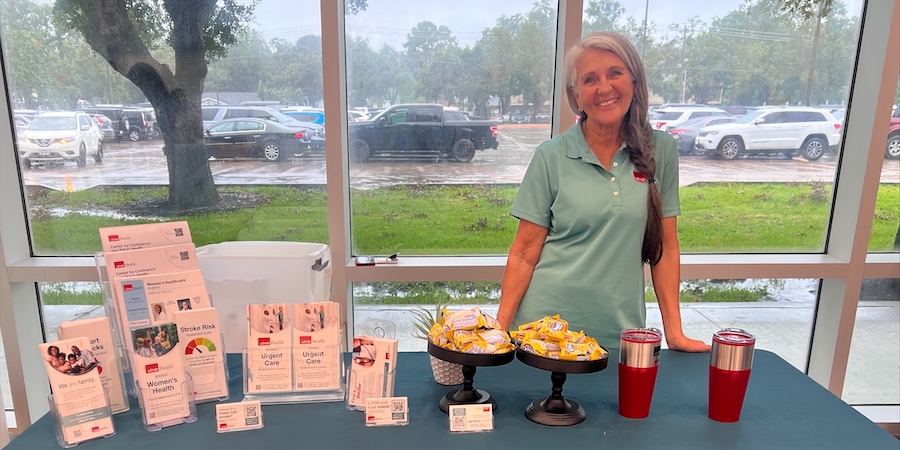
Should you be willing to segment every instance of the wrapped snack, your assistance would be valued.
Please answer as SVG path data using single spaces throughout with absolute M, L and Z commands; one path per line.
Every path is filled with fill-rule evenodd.
M 571 360 L 582 361 L 589 360 L 592 349 L 591 344 L 580 344 L 568 343 L 563 345 L 560 351 L 560 360 Z
M 545 356 L 549 353 L 544 342 L 540 340 L 536 339 L 530 339 L 522 342 L 521 347 L 524 351 L 540 356 Z
M 485 323 L 484 317 L 478 308 L 475 309 L 456 311 L 449 314 L 444 321 L 444 329 L 449 331 L 466 330 L 473 330 L 484 327 Z
M 541 326 L 543 322 L 546 318 L 540 320 L 520 325 L 518 328 L 519 331 L 531 331 L 536 332 Z
M 543 320 L 537 331 L 546 335 L 552 340 L 561 341 L 565 339 L 568 328 L 568 323 L 564 320 L 560 319 L 558 315 L 551 318 Z
M 517 330 L 510 332 L 511 338 L 521 343 L 525 341 L 534 337 L 536 332 L 530 331 Z
M 570 330 L 565 333 L 565 341 L 575 343 L 584 343 L 586 336 L 583 331 L 575 332 Z

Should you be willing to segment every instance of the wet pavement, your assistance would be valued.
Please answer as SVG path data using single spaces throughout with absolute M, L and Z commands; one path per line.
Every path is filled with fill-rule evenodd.
M 537 145 L 549 138 L 549 125 L 501 125 L 498 137 L 500 148 L 478 151 L 471 163 L 427 160 L 379 160 L 363 164 L 350 162 L 350 185 L 357 188 L 372 188 L 397 184 L 516 184 L 520 183 Z M 103 185 L 166 185 L 168 181 L 165 158 L 162 153 L 162 140 L 114 143 L 106 146 L 103 164 L 96 164 L 89 158 L 86 168 L 77 168 L 73 162 L 57 167 L 37 167 L 23 172 L 25 185 L 38 185 L 60 190 L 81 190 Z M 696 156 L 682 156 L 680 160 L 681 186 L 702 182 L 784 182 L 833 181 L 837 162 L 833 155 L 829 154 L 818 161 L 810 162 L 798 157 L 789 160 L 784 157 L 754 157 L 731 161 L 714 160 Z M 321 155 L 295 157 L 283 162 L 268 162 L 260 160 L 210 160 L 210 166 L 216 185 L 324 185 L 326 181 L 325 158 Z M 900 183 L 900 161 L 885 161 L 881 177 L 883 183 Z

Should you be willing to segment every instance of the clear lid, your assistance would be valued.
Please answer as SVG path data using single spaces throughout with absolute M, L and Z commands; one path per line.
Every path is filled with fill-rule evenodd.
M 630 329 L 626 329 L 621 332 L 620 337 L 623 340 L 631 342 L 644 343 L 650 343 L 661 342 L 662 337 L 662 333 L 659 329 L 653 328 L 632 328 Z
M 732 345 L 753 345 L 756 340 L 755 336 L 742 329 L 734 328 L 726 328 L 714 333 L 713 340 L 721 344 Z

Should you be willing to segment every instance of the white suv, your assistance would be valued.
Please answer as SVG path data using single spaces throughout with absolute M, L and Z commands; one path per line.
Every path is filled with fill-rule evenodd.
M 658 109 L 650 118 L 651 128 L 666 131 L 671 127 L 673 128 L 678 125 L 689 120 L 700 117 L 719 116 L 730 116 L 726 111 L 716 108 L 702 106 L 698 107 L 668 107 Z
M 791 159 L 798 151 L 806 159 L 812 161 L 819 159 L 827 150 L 835 148 L 839 144 L 841 124 L 826 110 L 807 107 L 773 107 L 757 109 L 731 123 L 709 126 L 700 130 L 696 144 L 704 149 L 708 156 L 717 155 L 724 159 L 732 160 L 743 154 L 755 153 L 770 154 L 783 154 Z
M 18 152 L 25 168 L 29 169 L 35 164 L 44 164 L 57 162 L 75 161 L 78 167 L 85 167 L 88 154 L 93 157 L 96 163 L 102 162 L 102 152 L 101 143 L 102 133 L 90 116 L 82 112 L 48 112 L 36 116 L 26 129 L 17 135 L 18 145 Z

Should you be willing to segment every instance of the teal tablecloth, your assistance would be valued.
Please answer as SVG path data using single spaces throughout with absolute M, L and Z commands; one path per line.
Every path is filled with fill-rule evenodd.
M 617 414 L 617 376 L 615 351 L 608 369 L 594 374 L 569 375 L 562 395 L 579 402 L 587 412 L 587 420 L 572 427 L 548 427 L 529 422 L 522 412 L 531 401 L 551 394 L 550 374 L 515 361 L 504 366 L 478 368 L 474 385 L 491 393 L 498 402 L 493 433 L 450 434 L 447 416 L 438 410 L 439 399 L 451 388 L 437 385 L 431 376 L 427 353 L 400 353 L 395 395 L 409 397 L 410 425 L 403 427 L 365 428 L 363 412 L 345 411 L 343 402 L 263 406 L 264 429 L 222 434 L 215 433 L 214 403 L 198 405 L 198 422 L 174 426 L 152 433 L 143 430 L 136 401 L 132 400 L 132 410 L 114 417 L 117 436 L 81 444 L 78 449 L 192 449 L 455 449 L 704 449 L 899 449 L 899 441 L 773 353 L 757 350 L 741 421 L 729 424 L 715 422 L 706 417 L 709 354 L 689 354 L 667 351 L 662 353 L 655 394 L 650 416 L 642 420 L 625 419 Z M 58 449 L 50 418 L 45 415 L 8 446 L 8 450 Z M 242 399 L 240 356 L 229 354 L 232 402 Z

